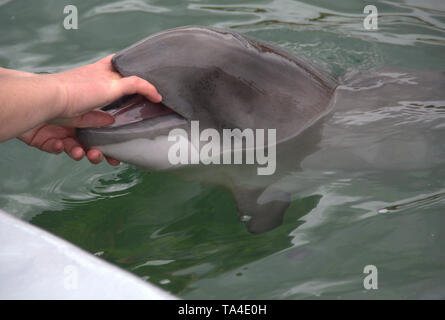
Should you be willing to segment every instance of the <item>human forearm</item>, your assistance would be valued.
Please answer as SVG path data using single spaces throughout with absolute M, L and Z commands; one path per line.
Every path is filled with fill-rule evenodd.
M 0 69 L 0 142 L 15 137 L 28 130 L 44 122 L 59 116 L 64 107 L 64 93 L 57 79 L 50 75 L 35 75 L 28 73 L 15 72 L 14 70 Z

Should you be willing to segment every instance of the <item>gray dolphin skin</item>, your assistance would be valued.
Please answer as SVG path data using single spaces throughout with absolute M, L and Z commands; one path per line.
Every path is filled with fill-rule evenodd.
M 228 187 L 234 195 L 241 219 L 250 232 L 257 233 L 269 230 L 281 224 L 284 213 L 290 202 L 290 194 L 270 186 L 290 167 L 282 164 L 281 158 L 290 159 L 292 167 L 298 167 L 298 158 L 302 159 L 311 147 L 302 150 L 291 141 L 330 111 L 338 81 L 330 74 L 282 49 L 234 32 L 206 27 L 190 26 L 164 31 L 151 36 L 116 54 L 111 61 L 115 69 L 124 76 L 136 75 L 151 82 L 163 96 L 162 104 L 154 104 L 139 95 L 124 97 L 102 109 L 115 115 L 116 123 L 107 128 L 90 128 L 78 130 L 78 138 L 85 146 L 98 148 L 107 155 L 150 171 L 175 169 L 184 176 Z M 173 143 L 166 138 L 172 129 L 181 128 L 190 133 L 191 120 L 198 120 L 200 129 L 213 128 L 221 131 L 225 129 L 276 129 L 277 169 L 273 177 L 259 177 L 249 165 L 220 165 L 176 167 L 168 163 L 167 154 Z

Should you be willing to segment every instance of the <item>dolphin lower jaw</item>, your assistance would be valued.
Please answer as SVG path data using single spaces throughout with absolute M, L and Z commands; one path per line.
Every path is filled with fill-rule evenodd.
M 162 171 L 175 169 L 181 167 L 181 164 L 174 164 L 169 161 L 168 154 L 173 142 L 168 141 L 168 136 L 161 135 L 163 136 L 158 136 L 153 139 L 143 138 L 138 138 L 125 141 L 98 146 L 94 146 L 105 154 L 112 157 L 117 158 L 124 162 L 130 163 L 147 171 Z M 189 141 L 184 140 L 180 143 L 184 143 L 186 148 L 189 148 Z
M 117 125 L 101 128 L 86 128 L 77 130 L 77 138 L 85 147 L 98 149 L 108 156 L 139 166 L 150 171 L 166 170 L 178 166 L 171 164 L 168 160 L 168 150 L 174 142 L 168 141 L 168 137 L 171 130 L 181 128 L 187 131 L 191 123 L 181 116 L 175 113 L 168 112 L 159 116 L 126 124 Z

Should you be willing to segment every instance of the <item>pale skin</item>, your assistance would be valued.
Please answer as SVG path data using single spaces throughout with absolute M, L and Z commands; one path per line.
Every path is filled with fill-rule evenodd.
M 91 163 L 96 164 L 101 162 L 104 158 L 102 152 L 96 149 L 85 150 L 77 140 L 75 134 L 75 128 L 108 126 L 114 123 L 114 118 L 109 114 L 96 109 L 113 101 L 124 95 L 135 94 L 141 94 L 153 102 L 158 103 L 163 99 L 152 84 L 138 77 L 123 77 L 113 69 L 111 62 L 112 55 L 93 63 L 60 73 L 41 75 L 22 71 L 0 68 L 0 142 L 16 137 L 30 146 L 35 147 L 43 151 L 56 154 L 64 151 L 75 160 L 81 160 L 85 155 Z M 119 161 L 105 156 L 110 165 L 118 165 Z

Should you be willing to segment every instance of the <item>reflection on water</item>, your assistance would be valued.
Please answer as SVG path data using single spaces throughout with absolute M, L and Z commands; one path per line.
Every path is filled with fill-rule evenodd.
M 442 1 L 381 1 L 377 3 L 379 10 L 379 32 L 363 31 L 363 3 L 355 1 L 293 1 L 289 0 L 221 1 L 138 0 L 134 1 L 69 1 L 80 9 L 79 30 L 71 32 L 62 28 L 64 1 L 48 0 L 33 2 L 0 0 L 0 66 L 39 72 L 55 72 L 93 61 L 161 30 L 184 25 L 197 24 L 228 28 L 281 45 L 301 56 L 315 61 L 339 74 L 349 71 L 339 92 L 343 103 L 320 125 L 321 139 L 295 170 L 282 177 L 279 185 L 292 191 L 293 202 L 287 211 L 282 226 L 261 235 L 250 235 L 238 220 L 236 207 L 232 195 L 225 189 L 182 179 L 168 173 L 147 174 L 126 165 L 113 168 L 106 165 L 92 166 L 85 161 L 77 163 L 64 156 L 45 155 L 14 140 L 0 145 L 0 207 L 50 231 L 182 297 L 193 298 L 445 298 L 444 209 L 443 193 L 444 187 L 444 96 L 436 94 L 441 83 L 438 71 L 444 69 L 445 9 Z M 379 272 L 379 291 L 363 291 L 363 267 L 369 264 L 377 265 Z M 380 70 L 375 74 L 357 71 L 370 68 Z M 396 69 L 380 69 L 385 65 L 396 66 Z
M 27 220 L 45 210 L 63 210 L 70 207 L 75 207 L 81 204 L 99 200 L 122 196 L 128 193 L 128 189 L 137 184 L 141 179 L 142 173 L 138 171 L 127 173 L 129 169 L 127 165 L 122 165 L 117 168 L 112 168 L 102 165 L 95 167 L 89 165 L 85 162 L 78 163 L 69 161 L 66 155 L 58 157 L 48 155 L 25 146 L 21 141 L 9 141 L 1 145 L 6 151 L 1 163 L 2 177 L 0 181 L 1 192 L 0 196 L 1 206 L 7 211 Z
M 426 206 L 430 206 L 436 202 L 443 202 L 445 198 L 445 192 L 442 192 L 437 194 L 431 195 L 413 200 L 408 200 L 402 203 L 394 204 L 390 206 L 388 206 L 379 210 L 379 213 L 387 213 L 393 211 L 403 210 L 408 208 Z

